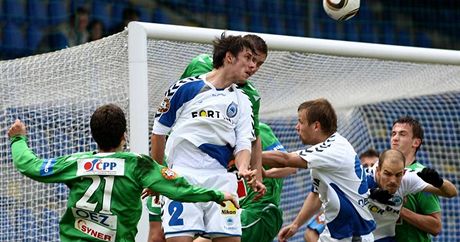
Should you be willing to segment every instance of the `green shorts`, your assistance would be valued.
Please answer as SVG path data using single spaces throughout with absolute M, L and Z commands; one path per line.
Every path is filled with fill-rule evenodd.
M 160 203 L 155 203 L 154 197 L 150 196 L 148 197 L 147 198 L 146 203 L 149 214 L 149 221 L 151 222 L 155 221 L 156 222 L 161 222 L 161 207 Z
M 242 210 L 241 216 L 242 226 L 242 233 L 241 242 L 251 242 L 255 241 L 262 242 L 272 242 L 277 235 L 283 223 L 282 216 L 282 210 L 273 204 L 267 204 L 263 206 L 253 207 L 247 208 Z

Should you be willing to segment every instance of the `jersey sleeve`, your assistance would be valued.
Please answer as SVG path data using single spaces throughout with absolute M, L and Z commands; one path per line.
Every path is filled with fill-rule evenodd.
M 201 54 L 192 59 L 184 71 L 184 72 L 181 77 L 181 79 L 189 77 L 193 77 L 201 75 L 211 71 L 213 68 L 213 63 L 212 59 L 209 55 L 205 54 Z
M 306 161 L 308 168 L 312 168 L 330 170 L 337 170 L 340 165 L 338 162 L 341 158 L 336 156 L 339 154 L 333 152 L 333 150 L 328 148 L 324 143 L 322 143 L 313 146 L 305 150 L 297 151 L 300 157 Z
M 273 132 L 273 131 L 268 125 L 264 123 L 260 123 L 259 126 L 260 134 L 260 138 L 262 145 L 262 150 L 264 151 L 273 150 L 277 150 L 285 152 L 287 152 L 285 148 L 280 142 Z
M 260 135 L 259 122 L 260 124 L 259 117 L 260 101 L 260 97 L 258 100 L 253 103 L 253 115 L 254 129 L 255 135 L 256 137 Z
M 441 210 L 439 198 L 437 195 L 431 193 L 425 192 L 422 191 L 411 195 L 408 195 L 408 197 L 413 197 L 410 199 L 415 199 L 417 213 L 424 214 L 430 214 L 434 213 L 442 211 Z M 410 168 L 407 170 L 411 170 L 416 172 L 420 171 L 425 167 L 418 162 L 415 162 L 407 168 Z
M 144 155 L 138 158 L 137 176 L 140 181 L 142 186 L 150 189 L 173 200 L 185 202 L 206 202 L 210 201 L 221 202 L 224 198 L 224 194 L 220 191 L 197 187 L 192 185 L 184 178 L 180 176 L 172 170 L 155 162 L 149 157 Z
M 199 93 L 201 89 L 204 85 L 204 82 L 199 79 L 193 78 L 187 78 L 179 81 L 170 86 L 170 88 L 166 91 L 165 96 L 156 113 L 153 127 L 152 132 L 156 134 L 163 135 L 167 135 L 170 131 L 176 120 L 180 114 L 185 104 L 191 100 Z
M 260 99 L 261 101 L 260 95 L 257 90 L 251 82 L 247 81 L 248 83 L 248 87 L 252 89 L 250 100 L 252 105 L 252 113 L 253 117 L 254 127 L 255 136 L 259 136 L 261 131 L 260 128 L 259 112 L 260 110 Z
M 34 180 L 47 183 L 58 182 L 62 182 L 68 179 L 74 178 L 76 173 L 76 168 L 71 168 L 75 163 L 66 162 L 66 159 L 70 156 L 65 156 L 52 159 L 41 159 L 27 146 L 27 138 L 24 136 L 16 136 L 11 139 L 11 147 L 13 162 L 16 168 L 24 175 Z
M 416 174 L 416 172 L 406 171 L 404 175 L 403 176 L 401 184 L 402 191 L 405 193 L 401 194 L 404 196 L 422 191 L 422 190 L 428 186 L 428 183 L 427 183 Z
M 251 151 L 251 142 L 255 140 L 255 136 L 254 131 L 252 126 L 253 122 L 251 112 L 252 112 L 250 102 L 247 96 L 242 93 L 238 88 L 237 90 L 237 94 L 240 101 L 240 107 L 241 113 L 236 125 L 236 144 L 235 148 L 234 153 L 235 154 L 244 149 Z

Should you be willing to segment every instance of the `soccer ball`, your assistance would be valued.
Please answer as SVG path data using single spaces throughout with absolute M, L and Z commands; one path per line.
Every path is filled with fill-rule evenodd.
M 332 18 L 336 20 L 341 21 L 347 20 L 351 18 L 356 15 L 359 9 L 360 5 L 360 0 L 323 0 L 323 7 L 326 13 Z

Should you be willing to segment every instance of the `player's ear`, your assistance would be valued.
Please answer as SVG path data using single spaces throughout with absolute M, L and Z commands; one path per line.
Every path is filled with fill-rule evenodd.
M 127 143 L 127 134 L 125 131 L 121 138 L 120 143 L 120 144 L 123 148 Z
M 229 51 L 227 51 L 225 57 L 225 61 L 223 61 L 227 63 L 230 64 L 232 63 L 234 58 L 233 54 Z
M 314 129 L 317 131 L 321 131 L 321 123 L 319 121 L 315 121 L 314 124 Z
M 419 138 L 414 138 L 413 141 L 413 147 L 415 148 L 420 147 L 420 146 L 422 142 L 423 141 Z

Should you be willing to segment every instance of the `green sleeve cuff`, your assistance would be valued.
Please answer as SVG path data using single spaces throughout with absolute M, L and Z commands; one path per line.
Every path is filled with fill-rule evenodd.
M 223 202 L 224 198 L 224 193 L 220 191 L 219 190 L 218 195 L 219 195 L 217 203 L 218 202 L 219 203 Z

